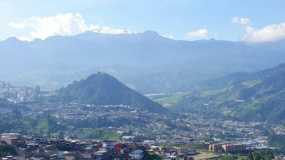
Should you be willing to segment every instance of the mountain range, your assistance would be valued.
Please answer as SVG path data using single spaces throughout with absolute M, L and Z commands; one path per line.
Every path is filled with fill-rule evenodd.
M 177 105 L 176 109 L 182 111 L 195 112 L 205 116 L 220 116 L 242 120 L 252 120 L 274 122 L 278 123 L 285 122 L 285 64 L 281 64 L 276 67 L 252 73 L 238 73 L 209 81 L 201 85 L 199 90 L 191 93 L 184 97 Z
M 130 87 L 144 93 L 153 93 L 168 92 L 187 91 L 193 87 L 198 82 L 215 78 L 236 72 L 249 72 L 264 69 L 285 62 L 285 41 L 266 43 L 251 44 L 243 42 L 237 42 L 213 40 L 188 41 L 169 39 L 161 36 L 155 32 L 151 31 L 142 33 L 113 35 L 88 32 L 79 35 L 66 37 L 60 36 L 51 37 L 44 40 L 35 40 L 31 42 L 21 41 L 15 38 L 10 38 L 4 41 L 0 42 L 0 76 L 6 81 L 19 85 L 39 85 L 45 87 L 45 89 L 57 89 L 72 82 L 75 79 L 79 80 L 93 73 L 100 71 L 114 75 Z

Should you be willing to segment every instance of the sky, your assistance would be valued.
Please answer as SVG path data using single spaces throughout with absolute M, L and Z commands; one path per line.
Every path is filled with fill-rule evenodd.
M 148 30 L 156 31 L 163 36 L 174 39 L 192 40 L 205 39 L 214 39 L 236 41 L 246 41 L 255 43 L 277 41 L 285 38 L 285 0 L 0 0 L 0 39 L 3 40 L 9 37 L 16 37 L 22 40 L 44 39 L 51 36 L 60 35 L 66 36 L 79 34 L 83 32 L 89 31 L 112 34 L 129 34 L 147 31 Z

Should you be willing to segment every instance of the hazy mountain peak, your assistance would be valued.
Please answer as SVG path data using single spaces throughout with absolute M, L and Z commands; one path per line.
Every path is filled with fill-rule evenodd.
M 20 40 L 16 37 L 11 37 L 3 41 L 5 43 L 19 43 L 24 42 Z
M 101 77 L 106 78 L 114 78 L 112 76 L 106 73 L 102 72 L 98 72 L 96 73 L 91 75 L 86 79 L 93 79 Z
M 149 30 L 142 33 L 142 34 L 146 36 L 152 36 L 153 37 L 160 36 L 157 32 Z
M 88 77 L 86 80 L 87 81 L 102 81 L 104 83 L 108 83 L 110 81 L 114 81 L 112 82 L 117 81 L 119 81 L 110 75 L 106 73 L 100 72 L 98 72 L 89 76 Z

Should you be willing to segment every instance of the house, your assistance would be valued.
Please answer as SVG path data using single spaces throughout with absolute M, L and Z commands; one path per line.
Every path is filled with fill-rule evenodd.
M 224 144 L 209 144 L 209 151 L 212 152 L 216 152 L 220 153 L 223 152 L 223 148 L 222 145 Z
M 128 155 L 130 156 L 132 160 L 139 160 L 143 159 L 144 155 L 144 151 L 139 149 L 137 150 L 135 150 Z
M 25 145 L 25 141 L 23 137 L 19 134 L 15 133 L 4 133 L 0 135 L 0 141 L 4 142 L 9 145 L 13 145 L 20 146 Z
M 223 146 L 222 144 L 223 151 L 226 153 L 242 153 L 247 151 L 245 150 L 247 150 L 245 145 L 241 144 L 224 144 Z
M 64 154 L 64 160 L 76 160 L 77 159 L 77 155 L 74 153 L 65 151 Z

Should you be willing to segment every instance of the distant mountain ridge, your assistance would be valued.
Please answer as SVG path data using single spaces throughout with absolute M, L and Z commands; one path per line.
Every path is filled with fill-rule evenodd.
M 199 112 L 206 115 L 222 115 L 228 117 L 244 120 L 257 120 L 273 122 L 285 122 L 285 64 L 278 65 L 280 66 L 254 73 L 243 73 L 235 74 L 211 81 L 198 93 L 190 95 L 177 104 L 177 110 L 185 110 Z
M 145 97 L 137 92 L 129 88 L 119 81 L 113 77 L 105 73 L 96 73 L 83 80 L 77 81 L 71 84 L 64 88 L 60 89 L 56 95 L 57 101 L 72 103 L 90 104 L 99 105 L 127 105 L 138 109 L 145 110 L 150 112 L 159 113 L 167 113 L 168 111 L 164 108 L 158 104 Z
M 194 84 L 201 81 L 219 77 L 230 73 L 241 72 L 254 71 L 274 66 L 285 61 L 285 41 L 280 41 L 272 43 L 253 44 L 249 44 L 242 42 L 235 42 L 215 40 L 187 41 L 169 39 L 161 36 L 155 32 L 149 31 L 143 33 L 114 35 L 89 32 L 74 36 L 67 37 L 59 36 L 51 37 L 44 40 L 37 40 L 30 42 L 25 42 L 12 38 L 0 42 L 0 76 L 4 78 L 3 80 L 18 84 L 38 85 L 43 86 L 49 89 L 59 88 L 69 83 L 75 79 L 80 79 L 98 71 L 109 73 L 121 79 L 124 83 L 141 92 L 146 93 L 174 92 L 181 91 L 186 91 L 192 88 Z

